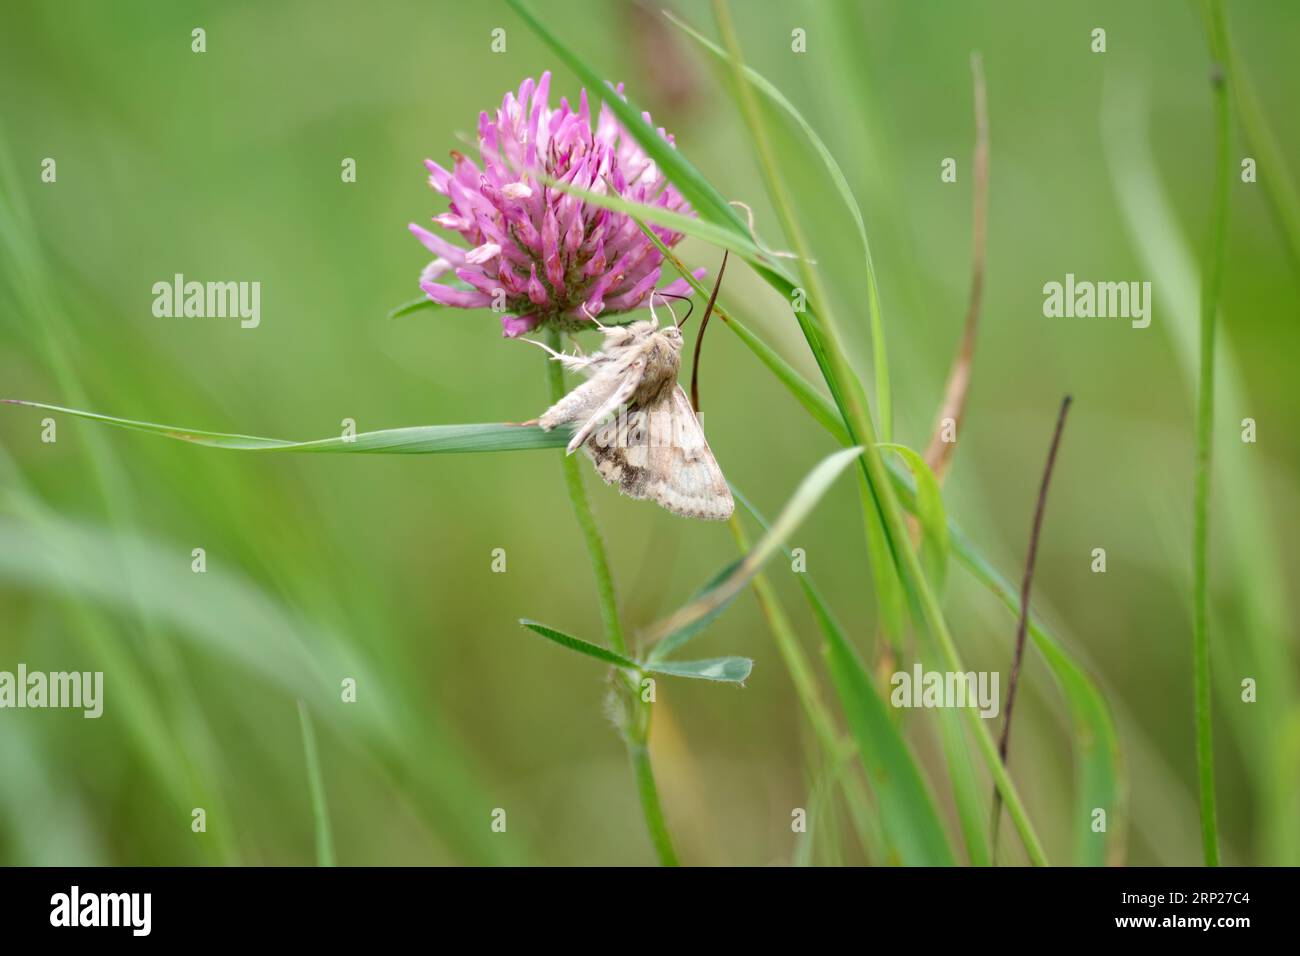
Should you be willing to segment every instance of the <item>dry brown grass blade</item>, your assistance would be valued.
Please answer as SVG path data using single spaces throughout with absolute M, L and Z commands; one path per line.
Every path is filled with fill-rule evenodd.
M 950 370 L 935 429 L 924 457 L 941 484 L 950 465 L 956 442 L 943 441 L 944 420 L 952 419 L 959 434 L 966 407 L 985 283 L 989 165 L 989 146 L 986 90 L 981 57 L 977 51 L 971 55 L 976 136 L 972 175 L 973 180 L 972 254 L 970 291 L 961 346 Z
M 1003 764 L 1007 764 L 1012 716 L 1023 658 L 1030 608 L 1030 595 L 1037 552 L 1042 529 L 1047 496 L 1058 453 L 1064 427 L 1072 398 L 1066 394 L 1060 407 L 1039 490 L 1031 531 L 1020 595 L 1020 609 L 1003 715 L 1003 725 L 998 747 L 999 757 Z M 991 842 L 992 853 L 996 859 L 1001 808 L 1001 795 L 994 787 Z

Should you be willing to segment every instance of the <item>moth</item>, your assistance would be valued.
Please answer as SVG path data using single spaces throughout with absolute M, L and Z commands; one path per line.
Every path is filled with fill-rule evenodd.
M 660 328 L 652 306 L 652 318 L 621 326 L 599 327 L 605 336 L 601 349 L 589 355 L 559 353 L 537 342 L 568 370 L 584 372 L 589 378 L 545 411 L 537 423 L 547 432 L 564 424 L 576 427 L 567 449 L 569 455 L 581 447 L 591 459 L 602 479 L 633 499 L 649 499 L 677 515 L 708 520 L 727 520 L 735 506 L 727 482 L 713 455 L 691 403 L 678 381 L 683 339 L 679 323 Z

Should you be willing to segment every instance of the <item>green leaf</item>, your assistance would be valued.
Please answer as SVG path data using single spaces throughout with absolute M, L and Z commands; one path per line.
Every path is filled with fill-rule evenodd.
M 594 658 L 608 664 L 629 670 L 639 670 L 639 665 L 634 661 L 608 649 L 565 633 L 530 619 L 520 619 L 519 623 L 524 627 L 562 646 Z
M 118 427 L 151 433 L 203 446 L 245 451 L 323 452 L 338 453 L 429 454 L 541 449 L 563 447 L 570 437 L 564 428 L 546 432 L 533 425 L 519 425 L 507 423 L 418 426 L 358 433 L 349 441 L 340 436 L 301 442 L 235 434 L 198 430 L 120 418 L 48 404 L 3 398 L 0 402 L 57 412 Z
M 888 441 L 892 416 L 892 404 L 887 353 L 876 276 L 863 214 L 843 171 L 825 143 L 796 107 L 773 84 L 751 67 L 744 66 L 743 74 L 750 83 L 773 103 L 788 113 L 801 129 L 819 156 L 854 223 L 863 248 L 877 401 L 876 409 L 881 425 L 881 434 Z M 726 52 L 666 9 L 663 13 L 667 19 L 694 39 L 723 63 L 729 59 Z
M 739 593 L 739 591 L 700 619 L 665 636 L 653 646 L 647 658 L 647 662 L 654 663 L 664 659 L 710 625 L 719 616 L 723 613 Z M 743 558 L 734 561 L 716 573 L 700 588 L 692 596 L 692 600 L 700 599 L 718 586 L 734 572 Z
M 440 311 L 450 308 L 425 296 L 408 302 L 396 307 L 388 312 L 388 318 L 394 319 L 424 311 Z
M 978 867 L 990 866 L 992 862 L 988 824 L 990 809 L 977 780 L 967 740 L 963 733 L 961 717 L 955 709 L 942 708 L 937 712 L 946 763 L 951 781 L 955 806 L 971 865 Z
M 901 862 L 907 865 L 950 866 L 955 861 L 929 790 L 887 709 L 858 658 L 829 615 L 821 622 L 828 639 L 826 654 L 827 665 L 866 770 L 876 790 L 882 814 L 890 820 L 888 834 L 893 840 Z
M 665 661 L 646 665 L 645 670 L 649 672 L 682 677 L 722 682 L 742 683 L 749 677 L 754 663 L 751 659 L 740 657 L 724 657 L 708 659 L 687 661 Z
M 922 557 L 924 566 L 936 592 L 942 595 L 950 554 L 950 545 L 947 527 L 947 517 L 938 481 L 925 459 L 913 449 L 905 445 L 890 443 L 879 443 L 877 447 L 894 451 L 904 460 L 916 481 L 916 495 L 917 517 L 922 528 L 923 542 Z
M 953 865 L 951 848 L 926 781 L 879 694 L 808 572 L 795 574 L 826 641 L 826 659 L 836 691 L 852 732 L 865 772 L 879 802 L 885 838 L 904 865 Z M 771 535 L 771 526 L 744 496 L 733 488 L 733 496 L 765 531 L 765 537 Z
M 829 455 L 804 478 L 768 533 L 738 562 L 706 592 L 648 629 L 644 636 L 649 643 L 662 640 L 713 615 L 736 596 L 764 563 L 803 520 L 825 493 L 838 475 L 860 455 L 863 448 L 855 447 Z

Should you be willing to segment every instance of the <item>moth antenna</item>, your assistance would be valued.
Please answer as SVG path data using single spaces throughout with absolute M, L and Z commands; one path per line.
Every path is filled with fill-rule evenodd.
M 687 302 L 687 312 L 680 322 L 676 322 L 676 327 L 680 330 L 693 312 L 694 303 L 690 296 L 664 292 L 660 291 L 656 291 L 653 295 L 658 295 L 662 298 L 674 298 Z M 674 319 L 676 319 L 675 313 L 669 305 L 670 310 L 674 315 Z
M 585 302 L 581 305 L 581 309 L 585 316 L 595 325 L 597 329 L 603 333 L 608 332 L 608 327 L 601 324 L 594 314 L 591 313 Z
M 651 316 L 651 320 L 655 327 L 657 328 L 659 324 L 657 315 L 655 312 L 653 299 L 655 298 L 653 292 L 648 299 Z M 670 306 L 670 308 L 670 314 L 672 311 Z
M 701 320 L 701 329 L 696 339 L 693 358 L 693 366 L 691 384 L 691 395 L 692 407 L 696 414 L 700 415 L 700 406 L 698 384 L 699 366 L 702 346 L 709 319 L 714 309 L 727 263 L 729 253 L 724 250 L 724 257 L 722 261 L 709 299 Z

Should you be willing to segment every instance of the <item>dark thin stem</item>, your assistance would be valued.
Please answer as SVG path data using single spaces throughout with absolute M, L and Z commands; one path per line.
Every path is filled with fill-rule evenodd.
M 691 399 L 693 409 L 697 415 L 701 412 L 698 390 L 698 381 L 699 367 L 702 344 L 709 320 L 714 310 L 727 263 L 729 253 L 724 250 L 724 257 L 721 263 L 712 291 L 702 318 L 700 330 L 697 336 L 694 349 L 691 385 Z
M 1004 721 L 998 749 L 999 757 L 1004 766 L 1007 762 L 1011 725 L 1027 633 L 1030 606 L 1029 599 L 1048 491 L 1067 415 L 1072 399 L 1068 394 L 1061 404 L 1040 487 L 1034 516 L 1020 595 L 1020 611 L 1004 709 Z M 992 841 L 992 853 L 995 862 L 1001 811 L 1001 797 L 996 787 L 993 796 Z

